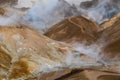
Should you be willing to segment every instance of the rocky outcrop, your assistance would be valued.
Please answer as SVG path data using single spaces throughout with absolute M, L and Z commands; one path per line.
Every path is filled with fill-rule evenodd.
M 0 5 L 5 5 L 10 4 L 11 5 L 15 4 L 18 0 L 0 0 Z
M 120 17 L 120 13 L 119 13 L 115 15 L 111 18 L 106 21 L 104 21 L 104 22 L 100 24 L 100 28 L 104 28 L 103 29 L 110 27 L 115 24 L 116 21 L 119 21 Z
M 84 42 L 86 41 L 89 45 L 91 42 L 95 42 L 98 38 L 99 36 L 97 35 L 98 27 L 95 23 L 81 16 L 74 16 L 76 17 L 71 17 L 64 20 L 55 25 L 48 30 L 45 34 L 47 36 L 55 40 L 69 42 L 77 41 L 80 42 L 84 41 Z
M 86 1 L 81 3 L 80 6 L 81 8 L 86 9 L 92 8 L 96 6 L 98 4 L 99 0 L 89 0 L 91 1 Z

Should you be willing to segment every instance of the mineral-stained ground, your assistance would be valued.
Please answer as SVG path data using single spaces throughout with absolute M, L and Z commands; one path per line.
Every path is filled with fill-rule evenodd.
M 80 0 L 82 1 L 74 0 L 18 0 L 0 0 L 0 80 L 120 80 L 120 4 L 119 0 L 113 1 L 115 0 Z

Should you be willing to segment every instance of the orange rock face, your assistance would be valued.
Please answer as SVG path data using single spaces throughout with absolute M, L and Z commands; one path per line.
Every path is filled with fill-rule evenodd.
M 21 79 L 24 80 L 28 79 L 32 79 L 36 78 L 41 80 L 42 78 L 43 80 L 45 79 L 47 80 L 49 76 L 50 80 L 51 80 L 57 77 L 59 77 L 65 74 L 70 72 L 71 70 L 72 69 L 77 67 L 82 68 L 87 67 L 91 67 L 101 65 L 95 61 L 91 58 L 84 54 L 84 55 L 74 49 L 74 48 L 67 44 L 62 42 L 55 41 L 44 36 L 40 34 L 32 29 L 26 27 L 20 26 L 0 26 L 0 60 L 1 60 L 0 64 L 0 68 L 1 72 L 0 73 L 0 79 L 17 80 Z M 77 59 L 81 59 L 80 60 L 79 66 L 76 62 Z M 60 74 L 57 73 L 62 73 Z M 47 76 L 45 77 L 42 76 Z M 85 59 L 86 57 L 86 61 Z M 69 69 L 70 67 L 70 71 Z M 86 64 L 83 64 L 84 63 Z M 74 64 L 76 65 L 73 65 Z M 91 65 L 92 64 L 94 65 Z
M 120 48 L 119 50 L 120 46 L 120 35 L 119 37 L 120 31 L 120 14 L 118 14 L 105 23 L 102 24 L 102 26 L 106 26 L 105 30 L 103 30 L 102 36 L 107 44 L 104 46 L 104 52 L 107 54 L 104 55 L 105 59 L 114 60 L 115 61 L 119 61 L 120 59 Z
M 120 36 L 119 38 L 120 32 L 119 27 L 120 19 L 119 13 L 109 20 L 105 22 L 98 26 L 101 26 L 99 27 L 98 27 L 91 21 L 85 19 L 85 18 L 77 16 L 78 17 L 72 17 L 64 20 L 55 25 L 46 32 L 45 35 L 51 38 L 56 40 L 65 42 L 74 44 L 75 43 L 77 42 L 78 44 L 85 44 L 87 47 L 86 43 L 84 43 L 85 39 L 88 44 L 92 45 L 97 44 L 95 45 L 100 45 L 103 47 L 97 47 L 100 48 L 100 52 L 98 58 L 102 58 L 100 60 L 100 62 L 104 63 L 102 64 L 107 66 L 101 67 L 100 66 L 100 70 L 106 71 L 106 70 L 114 72 L 120 72 L 119 70 L 120 64 L 119 66 L 120 58 Z M 86 76 L 85 74 L 85 78 L 81 78 L 84 80 L 115 80 L 113 79 L 119 80 L 120 78 L 120 76 L 114 75 L 107 75 L 110 73 L 106 73 L 106 75 L 102 75 L 97 78 L 93 79 L 94 78 L 86 78 Z M 80 75 L 78 76 L 74 76 L 73 74 L 74 78 L 71 76 L 67 76 L 72 78 L 64 79 L 62 80 L 67 80 L 82 79 L 78 77 L 80 77 Z M 98 72 L 100 71 L 96 72 L 94 73 L 96 74 L 100 73 Z M 82 74 L 81 74 L 82 76 L 84 75 Z M 89 76 L 91 75 L 89 74 L 88 74 Z
M 89 20 L 88 20 L 85 18 L 81 16 L 74 16 L 76 17 L 71 17 L 62 21 L 55 25 L 46 32 L 45 35 L 55 40 L 69 42 L 76 41 L 80 42 L 85 41 L 88 43 L 95 42 L 97 40 L 98 36 L 97 34 L 98 28 L 96 24 Z
M 107 57 L 110 57 L 111 61 L 113 58 L 114 60 L 119 59 L 120 55 L 119 52 L 120 54 L 120 44 L 119 33 L 120 35 L 119 26 L 119 21 L 120 21 L 119 19 L 120 15 L 118 14 L 112 18 L 108 21 L 105 22 L 100 25 L 100 27 L 99 27 L 93 23 L 93 22 L 86 19 L 82 17 L 78 16 L 69 18 L 62 21 L 55 25 L 46 32 L 45 35 L 51 38 L 59 41 L 63 41 L 69 43 L 73 43 L 77 42 L 81 44 L 81 43 L 84 44 L 86 43 L 82 43 L 86 41 L 89 44 L 93 45 L 94 44 L 100 45 L 98 44 L 100 44 L 104 47 L 101 49 L 101 53 L 106 53 L 106 57 L 107 55 L 106 59 L 108 59 Z M 105 58 L 105 55 L 104 56 Z
M 45 72 L 49 72 L 49 70 L 52 71 L 53 67 L 56 66 L 56 68 L 61 66 L 65 64 L 64 63 L 63 61 L 65 57 L 66 52 L 67 54 L 67 49 L 71 50 L 73 49 L 69 46 L 65 45 L 62 43 L 57 42 L 47 38 L 42 35 L 41 35 L 33 30 L 25 27 L 13 27 L 15 26 L 10 27 L 0 26 L 0 62 L 0 70 L 1 70 L 0 74 L 0 78 L 1 80 L 3 79 L 7 80 L 6 79 L 12 80 L 17 79 L 24 79 L 24 80 L 30 77 L 36 77 L 39 72 L 44 72 L 44 70 L 46 70 Z M 34 73 L 35 75 L 32 74 Z

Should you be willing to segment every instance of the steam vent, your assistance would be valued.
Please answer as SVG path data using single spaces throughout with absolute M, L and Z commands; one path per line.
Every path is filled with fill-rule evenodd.
M 0 80 L 120 80 L 120 0 L 0 0 Z

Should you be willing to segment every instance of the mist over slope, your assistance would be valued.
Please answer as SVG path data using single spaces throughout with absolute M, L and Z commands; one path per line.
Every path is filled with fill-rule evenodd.
M 49 0 L 51 1 L 45 0 L 11 0 L 11 2 L 6 0 L 6 3 L 4 0 L 4 2 L 1 6 L 6 10 L 6 14 L 5 12 L 4 16 L 0 16 L 0 23 L 4 25 L 8 25 L 12 24 L 21 23 L 26 24 L 32 27 L 33 26 L 34 26 L 33 28 L 39 31 L 44 32 L 53 25 L 58 22 L 64 19 L 65 18 L 72 16 L 78 15 L 82 15 L 94 21 L 99 24 L 111 17 L 120 11 L 120 4 L 119 6 L 120 1 L 119 0 L 113 1 L 115 0 L 73 0 Z M 6 20 L 5 21 L 5 22 L 2 21 Z

